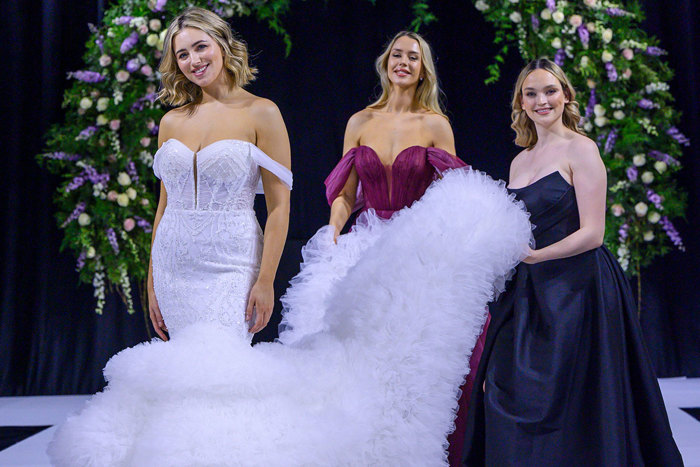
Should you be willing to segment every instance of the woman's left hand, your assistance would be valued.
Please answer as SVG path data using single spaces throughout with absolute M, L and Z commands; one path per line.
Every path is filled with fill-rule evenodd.
M 539 250 L 534 250 L 528 247 L 528 256 L 521 261 L 527 264 L 535 264 L 539 262 L 540 262 L 538 251 Z
M 257 281 L 251 290 L 246 311 L 245 318 L 249 325 L 249 332 L 254 334 L 265 328 L 269 321 L 273 310 L 274 302 L 274 289 L 272 283 Z M 253 316 L 255 310 L 255 321 L 252 322 Z

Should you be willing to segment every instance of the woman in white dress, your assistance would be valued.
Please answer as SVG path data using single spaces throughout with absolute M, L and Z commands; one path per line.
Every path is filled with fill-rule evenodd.
M 287 132 L 279 110 L 273 102 L 253 95 L 242 87 L 254 78 L 255 69 L 249 67 L 246 45 L 234 37 L 228 24 L 212 12 L 192 7 L 176 18 L 166 33 L 161 70 L 163 86 L 159 96 L 164 103 L 177 106 L 162 118 L 159 129 L 159 149 L 153 169 L 161 181 L 161 195 L 154 223 L 151 261 L 148 278 L 149 312 L 156 332 L 164 341 L 168 330 L 174 331 L 194 322 L 213 321 L 234 328 L 243 338 L 259 331 L 268 323 L 274 303 L 273 281 L 287 234 L 291 185 L 290 150 Z M 261 172 L 268 212 L 263 243 L 252 206 L 252 200 L 258 179 Z
M 304 265 L 285 296 L 287 329 L 277 342 L 250 346 L 250 334 L 266 324 L 272 301 L 271 283 L 286 233 L 289 192 L 289 149 L 283 123 L 275 106 L 239 88 L 251 75 L 244 73 L 245 54 L 230 53 L 227 26 L 212 14 L 192 8 L 170 24 L 162 66 L 177 62 L 181 75 L 163 73 L 164 100 L 191 90 L 184 100 L 169 100 L 176 105 L 192 103 L 162 119 L 160 148 L 154 159 L 154 172 L 163 182 L 153 246 L 150 311 L 164 341 L 155 340 L 120 352 L 109 361 L 104 371 L 108 387 L 93 397 L 79 415 L 71 416 L 55 435 L 48 452 L 55 464 L 70 466 L 374 466 L 447 466 L 447 435 L 452 431 L 459 387 L 468 371 L 469 357 L 484 324 L 486 303 L 503 288 L 504 279 L 525 254 L 531 231 L 525 210 L 508 195 L 504 185 L 468 168 L 448 171 L 417 201 L 385 221 L 371 211 L 362 214 L 351 233 L 334 238 L 335 228 L 324 226 L 304 247 Z M 263 245 L 251 206 L 261 172 L 269 213 Z M 216 70 L 238 84 L 229 88 Z

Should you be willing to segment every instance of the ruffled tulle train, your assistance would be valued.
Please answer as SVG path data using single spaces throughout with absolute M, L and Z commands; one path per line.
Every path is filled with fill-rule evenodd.
M 502 290 L 507 276 L 522 257 L 532 234 L 526 211 L 506 191 L 504 185 L 479 172 L 460 169 L 447 173 L 410 208 L 398 212 L 389 222 L 366 213 L 353 230 L 333 244 L 330 227 L 323 228 L 306 244 L 302 269 L 283 299 L 286 312 L 279 342 L 250 346 L 217 324 L 199 323 L 182 330 L 167 343 L 155 341 L 124 350 L 112 358 L 105 369 L 108 386 L 60 428 L 48 451 L 57 465 L 128 465 L 355 466 L 423 466 L 446 465 L 446 437 L 453 427 L 459 387 L 469 369 L 469 356 L 485 322 L 485 304 Z

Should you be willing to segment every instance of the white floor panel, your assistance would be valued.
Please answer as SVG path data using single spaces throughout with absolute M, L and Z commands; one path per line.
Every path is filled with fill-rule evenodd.
M 700 408 L 700 378 L 669 378 L 659 380 L 674 437 L 683 457 L 686 467 L 700 467 L 700 422 L 680 408 Z M 0 426 L 38 426 L 59 424 L 70 414 L 80 409 L 90 396 L 78 395 L 68 396 L 0 397 Z M 0 452 L 0 466 L 49 466 L 49 460 L 45 451 L 57 427 L 53 426 Z

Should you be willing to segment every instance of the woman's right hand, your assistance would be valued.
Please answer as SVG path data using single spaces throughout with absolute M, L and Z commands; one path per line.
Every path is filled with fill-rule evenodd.
M 168 336 L 164 333 L 168 332 L 167 326 L 166 326 L 161 313 L 159 307 L 156 296 L 154 291 L 153 286 L 148 286 L 148 299 L 149 313 L 150 319 L 155 330 L 159 337 L 164 341 L 168 341 Z
M 333 239 L 333 241 L 336 245 L 337 243 L 337 239 L 340 234 L 340 229 L 335 225 L 331 224 L 334 230 Z

